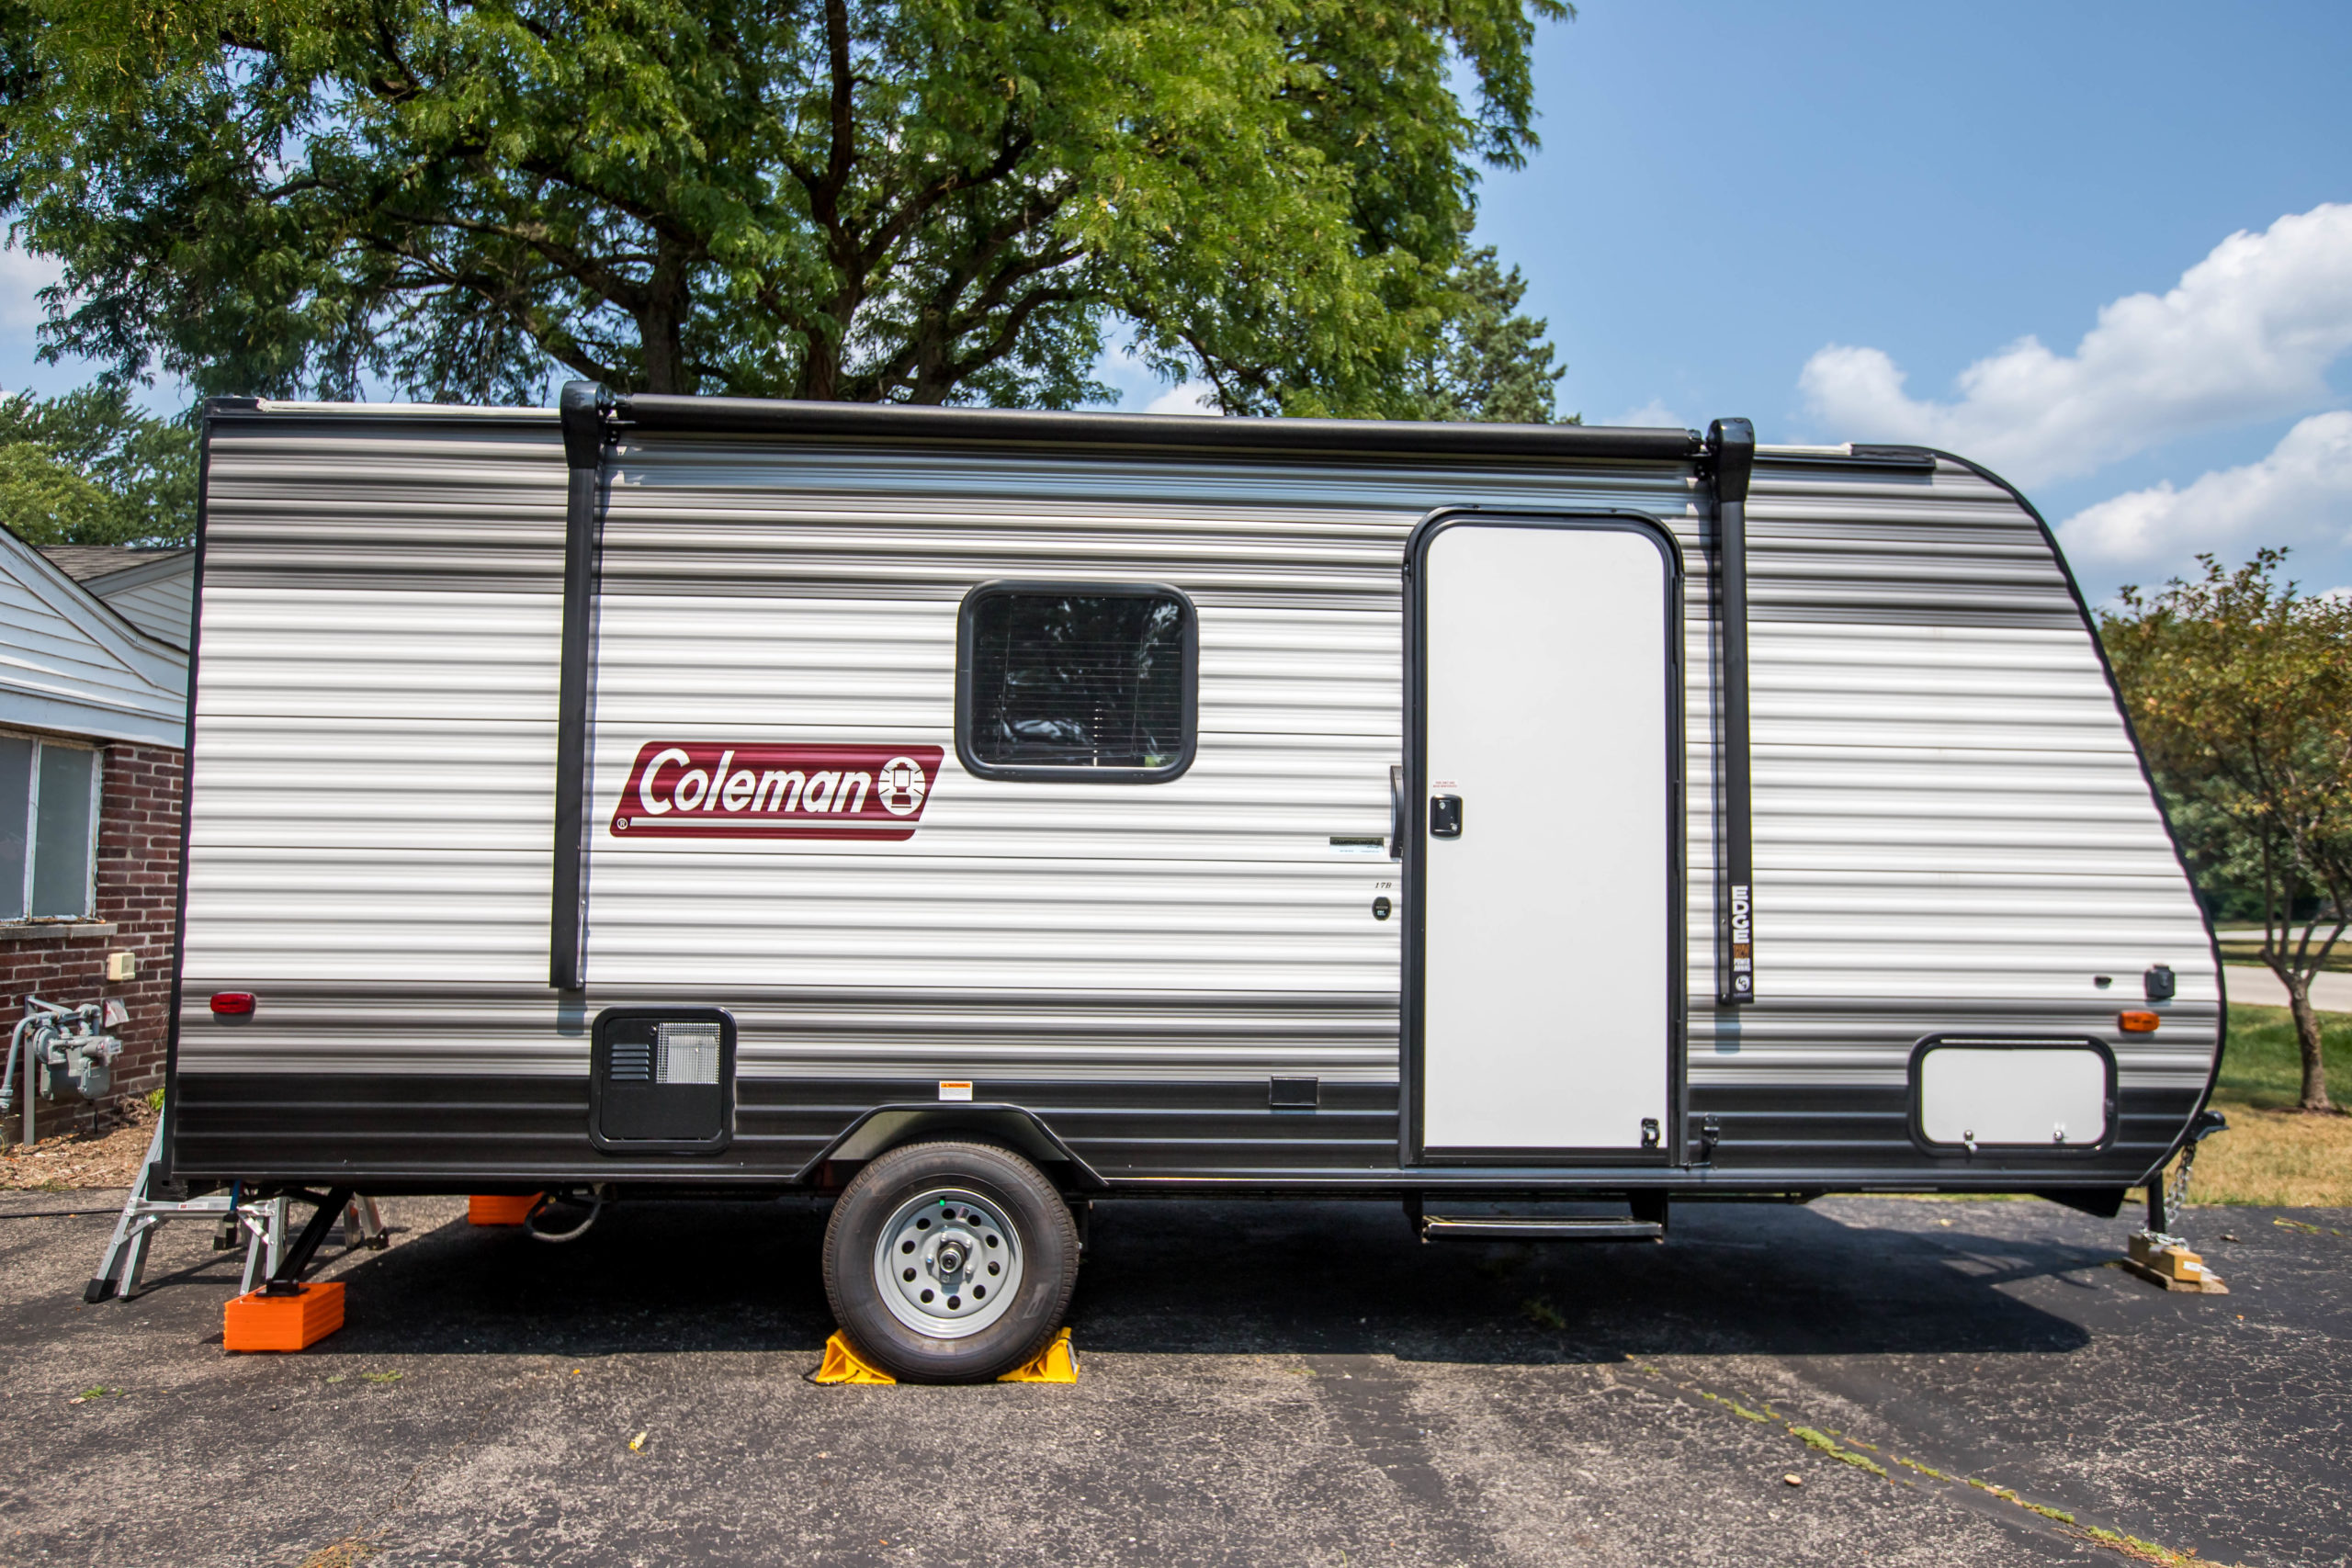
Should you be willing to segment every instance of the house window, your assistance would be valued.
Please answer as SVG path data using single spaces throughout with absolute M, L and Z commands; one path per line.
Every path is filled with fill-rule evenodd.
M 87 918 L 94 913 L 94 875 L 100 769 L 97 751 L 81 745 L 0 734 L 0 919 Z
M 1174 778 L 1189 767 L 1193 754 L 1197 685 L 1197 633 L 1193 606 L 1178 590 L 1155 585 L 1004 582 L 983 585 L 966 597 L 960 616 L 956 735 L 959 757 L 968 772 L 985 777 L 1149 783 Z

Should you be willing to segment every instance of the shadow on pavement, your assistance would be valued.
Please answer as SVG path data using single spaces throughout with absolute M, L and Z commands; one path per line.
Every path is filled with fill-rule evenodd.
M 1668 1354 L 1792 1355 L 1888 1352 L 2068 1352 L 2089 1343 L 2088 1331 L 1999 1288 L 2040 1277 L 2078 1284 L 2114 1254 L 2075 1243 L 1854 1226 L 1810 1210 L 1741 1204 L 1679 1206 L 1667 1244 L 1420 1245 L 1390 1202 L 1100 1201 L 1071 1319 L 1084 1349 L 1201 1354 L 1386 1354 L 1412 1360 L 1555 1364 Z M 456 1221 L 331 1266 L 349 1288 L 350 1324 L 313 1355 L 815 1351 L 833 1326 L 818 1270 L 824 1211 L 808 1203 L 637 1202 L 610 1209 L 591 1235 L 560 1247 Z M 157 1285 L 235 1282 L 235 1263 L 229 1258 L 157 1279 Z

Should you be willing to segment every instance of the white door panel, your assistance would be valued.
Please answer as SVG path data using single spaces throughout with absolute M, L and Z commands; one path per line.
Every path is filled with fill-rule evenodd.
M 1422 1146 L 1438 1151 L 1636 1151 L 1662 1144 L 1668 1124 L 1673 1011 L 1671 913 L 1673 679 L 1672 560 L 1655 536 L 1629 525 L 1528 525 L 1467 521 L 1444 526 L 1429 541 L 1420 573 L 1424 624 L 1424 798 L 1418 803 L 1423 917 L 1421 988 Z M 1446 796 L 1459 799 L 1459 837 L 1431 836 L 1431 805 Z

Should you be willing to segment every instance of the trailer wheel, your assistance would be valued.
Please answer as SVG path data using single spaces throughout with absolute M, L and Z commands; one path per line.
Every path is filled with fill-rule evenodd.
M 823 1273 L 827 1295 L 841 1328 L 866 1359 L 907 1382 L 984 1382 L 1019 1366 L 1040 1353 L 1059 1327 L 1075 1285 L 1080 1250 L 1074 1220 L 1056 1189 L 1028 1160 L 994 1145 L 956 1140 L 902 1145 L 871 1162 L 850 1182 L 832 1210 L 823 1244 Z

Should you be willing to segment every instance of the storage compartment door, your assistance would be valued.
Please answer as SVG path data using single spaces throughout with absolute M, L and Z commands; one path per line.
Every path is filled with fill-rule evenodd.
M 2110 1051 L 2098 1040 L 2015 1041 L 1936 1037 L 1923 1043 L 1914 1053 L 1916 1124 L 1919 1139 L 1936 1153 L 1975 1152 L 1981 1149 L 2085 1152 L 2105 1146 L 2113 1133 L 2116 1068 Z
M 1416 535 L 1412 556 L 1411 886 L 1406 991 L 1408 1072 L 1417 1072 L 1408 1160 L 1664 1162 L 1670 1153 L 1681 996 L 1679 568 L 1669 536 L 1648 520 L 1469 514 L 1434 518 Z

